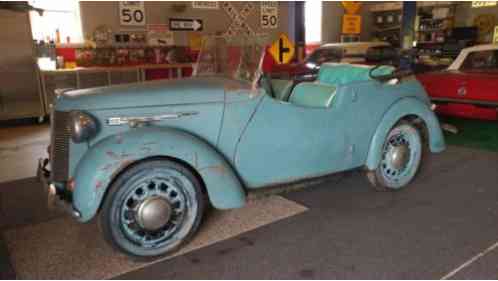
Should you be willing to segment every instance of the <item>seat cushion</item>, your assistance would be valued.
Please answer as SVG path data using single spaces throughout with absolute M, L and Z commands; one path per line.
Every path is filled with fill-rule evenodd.
M 348 64 L 335 64 L 327 63 L 321 65 L 317 80 L 322 84 L 335 85 L 345 84 L 353 82 L 363 81 L 367 81 L 373 79 L 369 76 L 369 72 L 372 66 L 368 66 Z M 394 68 L 389 66 L 382 66 L 374 71 L 374 75 L 378 76 L 390 74 L 394 71 Z
M 336 88 L 333 86 L 327 85 L 311 82 L 302 82 L 293 89 L 289 99 L 289 102 L 299 106 L 314 107 L 321 107 L 325 108 L 330 106 L 334 97 Z

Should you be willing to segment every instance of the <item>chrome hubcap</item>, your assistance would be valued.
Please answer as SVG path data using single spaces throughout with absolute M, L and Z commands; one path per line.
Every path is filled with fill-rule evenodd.
M 172 212 L 172 208 L 169 202 L 163 198 L 159 196 L 154 196 L 148 198 L 139 204 L 137 214 L 137 221 L 140 226 L 144 229 L 148 231 L 153 231 L 157 230 L 161 228 L 167 224 L 171 218 Z
M 410 160 L 411 149 L 409 139 L 403 132 L 399 134 L 391 137 L 386 145 L 384 149 L 383 156 L 381 164 L 383 173 L 386 177 L 391 180 L 398 181 L 403 175 L 406 170 Z
M 176 172 L 171 171 L 166 173 L 160 174 L 150 177 L 138 179 L 134 187 L 127 195 L 122 205 L 120 213 L 121 219 L 121 226 L 126 236 L 131 240 L 144 247 L 157 247 L 164 244 L 182 228 L 185 221 L 188 210 L 189 202 L 187 197 L 183 190 L 184 186 L 188 185 L 188 181 Z
M 410 154 L 410 151 L 408 145 L 404 144 L 399 144 L 401 145 L 391 147 L 390 151 L 388 153 L 387 157 L 393 168 L 399 170 L 405 167 L 408 162 Z

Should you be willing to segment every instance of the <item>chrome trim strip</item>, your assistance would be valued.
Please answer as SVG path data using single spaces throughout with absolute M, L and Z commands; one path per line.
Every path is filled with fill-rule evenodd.
M 182 117 L 191 116 L 199 114 L 199 112 L 195 111 L 185 112 L 170 113 L 158 115 L 150 116 L 145 116 L 123 117 L 111 117 L 107 119 L 107 124 L 110 126 L 118 126 L 127 124 L 132 125 L 132 124 L 147 123 L 156 122 L 164 120 L 173 119 L 177 119 Z
M 445 98 L 431 98 L 432 102 L 437 103 L 451 103 L 468 104 L 472 104 L 477 106 L 490 107 L 497 107 L 498 109 L 498 102 L 490 101 L 475 100 L 467 99 L 446 98 Z

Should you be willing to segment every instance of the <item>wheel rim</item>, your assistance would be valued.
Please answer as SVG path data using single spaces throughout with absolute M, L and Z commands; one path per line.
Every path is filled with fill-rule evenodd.
M 188 214 L 193 206 L 189 196 L 184 192 L 192 183 L 183 175 L 175 171 L 170 170 L 162 171 L 153 171 L 151 176 L 142 177 L 134 181 L 133 186 L 127 194 L 120 208 L 120 224 L 126 238 L 141 247 L 148 248 L 157 248 L 165 245 L 177 240 L 178 236 L 187 225 L 189 223 Z
M 390 187 L 395 188 L 399 188 L 409 182 L 414 175 L 418 167 L 420 156 L 421 143 L 417 131 L 409 127 L 411 129 L 406 129 L 403 127 L 391 134 L 390 135 L 384 146 L 382 154 L 381 169 L 382 175 Z

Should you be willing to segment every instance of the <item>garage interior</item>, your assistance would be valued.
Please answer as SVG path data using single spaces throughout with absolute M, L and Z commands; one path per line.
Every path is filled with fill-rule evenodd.
M 321 2 L 253 1 L 242 2 L 164 1 L 65 1 L 31 0 L 0 2 L 0 247 L 0 278 L 5 279 L 497 279 L 498 273 L 498 1 Z M 396 81 L 416 81 L 425 92 L 443 133 L 446 149 L 440 153 L 431 153 L 424 148 L 421 163 L 412 182 L 401 190 L 378 192 L 372 187 L 362 167 L 247 192 L 246 205 L 226 210 L 208 207 L 196 235 L 176 251 L 153 259 L 131 257 L 113 248 L 100 233 L 102 228 L 97 217 L 81 224 L 63 209 L 48 206 L 47 190 L 40 180 L 40 166 L 53 148 L 54 107 L 62 99 L 77 104 L 65 95 L 75 90 L 83 96 L 93 89 L 132 89 L 137 85 L 174 85 L 169 83 L 185 83 L 175 89 L 185 90 L 198 72 L 206 40 L 209 36 L 228 40 L 241 36 L 250 41 L 261 41 L 263 52 L 257 68 L 262 77 L 291 80 L 288 95 L 301 83 L 315 83 L 321 73 L 320 65 L 359 65 L 373 69 L 378 65 L 390 67 L 401 76 L 393 76 Z M 258 149 L 270 143 L 296 143 L 296 152 L 310 136 L 281 133 L 267 136 L 249 153 L 258 154 Z M 281 170 L 311 169 L 295 162 L 287 162 L 286 166 L 274 167 L 269 160 L 251 164 L 258 170 L 274 169 L 277 175 Z M 141 108 L 141 91 L 136 91 L 131 98 L 114 99 L 107 110 L 116 112 L 125 102 Z M 99 131 L 113 126 L 112 122 L 131 122 L 121 117 L 98 126 Z M 365 124 L 350 124 L 353 131 L 363 131 Z M 369 112 L 377 108 L 373 105 L 358 111 Z M 225 58 L 235 54 L 227 46 Z M 202 122 L 206 131 L 214 125 Z M 294 149 L 286 149 L 283 154 L 293 154 Z M 226 178 L 221 176 L 213 181 L 219 183 Z M 234 107 L 242 113 L 248 111 L 242 107 Z M 268 115 L 278 119 L 279 111 Z M 99 151 L 112 157 L 111 151 Z M 105 184 L 98 180 L 97 189 Z M 89 141 L 84 149 L 92 149 Z

